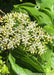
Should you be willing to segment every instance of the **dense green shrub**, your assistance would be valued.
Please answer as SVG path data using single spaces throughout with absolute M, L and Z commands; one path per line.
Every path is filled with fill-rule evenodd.
M 13 75 L 39 75 L 43 73 L 45 73 L 42 75 L 48 75 L 49 71 L 50 73 L 50 74 L 54 75 L 54 21 L 53 23 L 54 19 L 54 0 L 53 1 L 51 0 L 30 0 L 32 1 L 26 0 L 9 0 L 3 1 L 5 0 L 0 0 L 0 9 L 2 9 L 3 11 L 0 10 L 0 15 L 1 13 L 0 18 L 0 75 L 10 75 L 8 74 Z M 14 8 L 13 6 L 14 4 Z M 10 13 L 7 13 L 8 12 Z

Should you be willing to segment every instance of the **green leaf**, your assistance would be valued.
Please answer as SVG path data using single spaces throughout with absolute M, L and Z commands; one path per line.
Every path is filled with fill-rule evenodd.
M 21 6 L 20 7 L 20 8 L 25 9 L 28 13 L 34 17 L 35 17 L 39 24 L 47 24 L 52 25 L 52 22 L 49 16 L 44 13 L 37 10 L 37 8 L 33 7 Z
M 44 28 L 46 31 L 47 32 L 51 35 L 54 35 L 54 28 L 51 26 L 44 26 Z
M 31 7 L 35 7 L 35 4 L 27 2 L 28 3 L 17 4 L 19 5 L 14 5 L 14 8 L 18 8 L 19 10 L 20 6 L 26 6 Z
M 45 51 L 47 52 L 42 55 L 41 56 L 43 63 L 43 64 L 45 68 L 44 68 L 47 73 L 51 72 L 51 57 L 53 52 L 51 48 L 50 50 L 46 45 L 47 50 Z
M 12 68 L 15 72 L 17 75 L 19 74 L 22 75 L 28 75 L 29 73 L 33 73 L 29 70 L 28 69 L 24 69 L 15 63 L 15 59 L 10 53 L 9 56 L 9 60 L 11 64 Z
M 51 66 L 54 70 L 54 54 L 53 52 L 51 59 Z
M 53 19 L 52 21 L 52 16 L 53 16 L 49 10 L 44 8 L 38 8 L 37 10 L 37 6 L 33 5 L 35 4 L 29 3 L 21 3 L 23 4 L 15 5 L 15 9 L 22 9 L 24 12 L 24 10 L 29 13 L 29 15 L 33 16 L 38 22 L 38 24 L 43 24 L 41 25 L 46 24 L 51 26 L 53 23 L 52 24 Z M 39 4 L 39 6 L 40 6 L 40 5 Z
M 27 2 L 29 3 L 24 3 L 16 5 L 15 6 L 15 10 L 17 8 L 18 9 L 22 9 L 24 12 L 24 10 L 28 12 L 31 16 L 35 17 L 35 18 L 38 22 L 38 24 L 43 25 L 43 24 L 46 25 L 44 24 L 50 25 L 50 26 L 54 24 L 54 3 L 53 5 L 54 1 L 48 0 L 37 0 L 36 3 L 37 4 L 35 7 L 35 4 L 34 4 Z M 38 5 L 39 8 L 37 10 L 37 6 Z M 49 3 L 49 4 L 48 5 L 48 3 Z
M 20 6 L 24 6 L 33 7 L 35 6 L 35 4 L 28 2 L 24 3 L 18 5 Z
M 40 11 L 44 12 L 42 11 L 45 10 L 44 13 L 48 15 L 48 17 L 49 15 L 51 19 L 53 24 L 54 24 L 53 22 L 54 20 L 54 0 L 36 0 L 36 3 L 40 10 Z M 46 13 L 46 11 L 47 11 L 47 12 Z
M 14 75 L 19 75 L 20 74 L 20 75 L 42 75 L 42 73 L 39 74 L 39 73 L 33 73 L 33 72 L 31 72 L 30 70 L 27 69 L 25 69 L 21 67 L 15 63 L 16 61 L 15 60 L 15 58 L 11 54 L 9 54 L 9 60 L 12 68 L 12 67 L 13 71 L 11 70 L 13 73 L 10 73 Z M 16 72 L 14 73 L 14 72 Z M 15 74 L 16 73 L 16 74 Z M 45 74 L 44 74 L 45 75 Z
M 32 71 L 35 72 L 44 72 L 44 70 L 41 63 L 36 59 L 37 58 L 31 55 L 32 54 L 26 53 L 27 52 L 23 51 L 23 47 L 22 50 L 20 46 L 20 48 L 18 47 L 19 48 L 12 51 L 11 52 L 13 56 L 14 56 L 17 61 L 16 60 L 17 64 L 18 64 L 23 67 L 26 68 L 27 68 Z
M 36 0 L 37 5 L 41 7 L 39 8 L 48 8 L 52 10 L 52 5 L 54 5 L 54 0 Z
M 41 57 L 44 61 L 49 61 L 51 57 L 52 53 L 52 49 L 50 49 L 47 47 L 46 46 L 47 50 L 46 48 L 46 53 L 42 54 Z

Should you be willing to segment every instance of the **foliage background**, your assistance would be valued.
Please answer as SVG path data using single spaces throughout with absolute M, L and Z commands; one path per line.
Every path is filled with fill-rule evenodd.
M 9 70 L 11 74 L 11 75 L 15 74 L 13 75 L 16 75 L 18 71 L 20 74 L 21 75 L 21 71 L 22 69 L 22 74 L 25 73 L 26 75 L 27 71 L 29 72 L 32 73 L 32 72 L 36 72 L 36 68 L 35 70 L 33 69 L 37 67 L 34 66 L 37 65 L 38 66 L 46 63 L 47 61 L 47 64 L 45 66 L 45 71 L 46 69 L 48 73 L 49 72 L 51 71 L 52 73 L 51 69 L 52 69 L 54 73 L 54 52 L 53 54 L 54 48 L 53 49 L 48 46 L 48 48 L 47 46 L 48 50 L 47 53 L 42 55 L 41 57 L 39 56 L 37 56 L 38 62 L 34 56 L 32 59 L 32 54 L 31 56 L 28 52 L 28 56 L 24 55 L 23 57 L 22 54 L 19 54 L 23 51 L 19 51 L 19 53 L 16 48 L 14 51 L 9 51 L 13 54 L 11 55 L 10 53 L 9 59 L 8 61 L 8 55 L 9 53 L 6 51 L 1 52 L 0 55 L 2 56 L 2 60 L 6 62 L 6 64 L 9 68 Z M 39 6 L 41 6 L 41 9 L 37 11 L 42 13 L 41 14 L 42 17 L 39 17 L 38 16 L 38 20 L 41 19 L 41 21 L 38 21 L 39 25 L 41 26 L 42 25 L 43 29 L 45 29 L 50 35 L 54 35 L 54 21 L 53 23 L 54 19 L 54 13 L 53 15 L 54 11 L 50 10 L 51 11 L 47 10 L 46 10 L 47 11 L 43 10 L 43 7 L 45 5 L 41 4 L 44 5 L 42 6 L 38 3 L 41 1 L 43 1 L 43 0 L 37 0 L 36 0 Z M 17 5 L 19 4 L 29 2 L 36 4 L 35 0 L 30 0 L 32 1 L 26 0 L 21 1 L 23 0 L 0 0 L 0 9 L 4 11 L 6 13 L 8 13 L 12 11 L 13 10 L 11 9 L 16 10 L 16 12 L 18 8 Z M 28 11 L 30 16 L 31 16 L 31 17 L 32 19 L 34 15 L 36 15 L 36 16 L 38 15 L 33 13 L 28 9 L 26 10 Z M 27 58 L 27 62 L 29 58 L 30 61 L 28 63 L 26 62 L 27 65 L 24 65 Z M 30 70 L 31 70 L 31 71 L 26 70 L 25 72 L 25 69 L 22 68 L 26 68 Z M 46 23 L 46 25 L 44 25 L 44 27 L 42 23 Z M 16 5 L 14 8 L 14 9 L 13 8 L 13 5 Z M 45 17 L 44 21 L 42 18 L 43 17 Z M 31 20 L 35 20 L 37 18 L 35 17 L 36 18 Z M 31 9 L 35 11 L 37 10 L 33 9 Z M 47 23 L 50 21 L 52 23 Z M 28 6 L 28 8 L 31 8 L 31 7 Z M 19 7 L 22 9 L 25 9 L 23 8 Z M 15 57 L 15 53 L 16 51 L 16 55 Z M 44 0 L 44 1 L 46 1 L 48 0 Z M 49 6 L 50 4 L 50 3 L 49 1 Z M 35 58 L 36 61 L 34 61 Z M 32 60 L 33 63 L 31 63 Z M 15 67 L 16 65 L 17 67 L 18 68 Z M 32 14 L 29 13 L 31 12 Z M 34 63 L 37 62 L 36 64 Z M 44 3 L 46 2 L 42 2 Z M 18 54 L 18 58 L 17 56 Z M 22 60 L 23 58 L 24 60 Z M 10 64 L 9 62 L 10 60 Z M 15 62 L 16 60 L 16 64 Z M 24 63 L 22 62 L 24 61 Z M 13 66 L 12 64 L 13 62 Z M 47 73 L 46 75 L 48 75 Z M 52 1 L 50 0 L 49 0 L 50 1 Z M 24 6 L 25 8 L 25 5 Z M 44 8 L 45 9 L 45 6 Z M 50 18 L 47 18 L 48 17 Z M 39 60 L 40 59 L 42 60 Z

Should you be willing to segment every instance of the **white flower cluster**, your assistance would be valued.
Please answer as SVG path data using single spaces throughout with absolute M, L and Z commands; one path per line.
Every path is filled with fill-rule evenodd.
M 10 13 L 6 15 L 2 18 L 3 21 L 1 25 L 0 26 L 0 48 L 1 50 L 12 49 L 15 47 L 19 46 L 20 45 L 24 45 L 22 46 L 26 48 L 27 47 L 28 47 L 28 51 L 30 51 L 32 53 L 37 53 L 38 51 L 39 54 L 43 54 L 45 51 L 45 43 L 46 45 L 48 40 L 48 42 L 52 42 L 52 37 L 48 34 L 40 27 L 38 27 L 38 26 L 35 22 L 31 21 L 30 22 L 29 16 L 25 14 L 20 12 L 21 13 L 14 12 L 16 13 Z

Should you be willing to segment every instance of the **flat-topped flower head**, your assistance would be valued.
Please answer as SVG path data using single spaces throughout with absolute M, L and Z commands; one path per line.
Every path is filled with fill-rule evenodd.
M 20 45 L 21 46 L 26 47 L 24 48 L 28 47 L 28 50 L 25 51 L 30 51 L 32 53 L 37 53 L 38 51 L 39 54 L 43 54 L 44 53 L 46 49 L 45 50 L 45 46 L 47 43 L 45 42 L 51 42 L 52 41 L 52 37 L 48 34 L 40 27 L 39 28 L 38 24 L 35 23 L 37 22 L 30 21 L 30 19 L 28 15 L 24 13 L 19 12 L 21 13 L 14 12 L 16 13 L 10 13 L 6 15 L 2 18 L 2 22 L 3 21 L 0 26 L 0 49 L 2 50 L 13 49 L 18 46 Z M 43 43 L 44 41 L 44 45 Z

